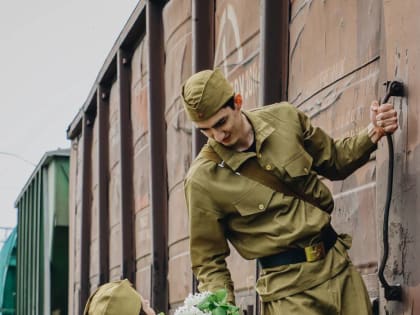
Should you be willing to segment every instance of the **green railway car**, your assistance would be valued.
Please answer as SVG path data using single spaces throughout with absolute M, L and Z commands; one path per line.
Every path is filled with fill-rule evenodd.
M 69 150 L 56 150 L 45 154 L 28 180 L 17 199 L 15 205 L 18 211 L 17 246 L 17 279 L 16 310 L 17 314 L 67 314 L 68 276 L 68 184 Z

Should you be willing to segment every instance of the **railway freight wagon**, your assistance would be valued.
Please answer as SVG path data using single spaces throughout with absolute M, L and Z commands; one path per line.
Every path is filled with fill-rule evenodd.
M 140 1 L 109 54 L 85 102 L 68 127 L 68 137 L 71 141 L 70 196 L 69 312 L 81 315 L 88 296 L 102 283 L 128 277 L 142 295 L 150 299 L 154 308 L 160 311 L 174 310 L 190 292 L 196 290 L 196 283 L 191 272 L 188 248 L 188 218 L 183 191 L 183 179 L 193 158 L 205 141 L 187 120 L 179 94 L 183 81 L 195 71 L 219 66 L 243 98 L 246 109 L 287 99 L 311 117 L 315 125 L 320 125 L 334 137 L 344 137 L 360 131 L 368 124 L 370 102 L 383 96 L 385 92 L 382 82 L 396 78 L 402 81 L 409 92 L 408 97 L 392 98 L 401 118 L 400 129 L 394 134 L 395 148 L 394 190 L 389 221 L 389 256 L 384 276 L 391 284 L 402 284 L 402 301 L 386 301 L 377 275 L 383 253 L 382 234 L 383 207 L 385 202 L 388 154 L 385 139 L 368 163 L 355 174 L 340 182 L 324 181 L 332 190 L 336 203 L 332 222 L 338 231 L 352 234 L 354 242 L 349 254 L 361 272 L 378 312 L 420 314 L 420 305 L 414 301 L 420 299 L 419 239 L 416 226 L 420 223 L 418 207 L 420 161 L 418 117 L 418 94 L 420 49 L 417 39 L 420 33 L 417 22 L 420 6 L 419 1 L 341 0 L 330 1 L 224 0 L 186 0 L 154 1 Z M 259 314 L 260 308 L 254 289 L 258 268 L 254 261 L 244 261 L 233 249 L 228 261 L 235 285 L 238 306 L 248 314 Z
M 68 314 L 68 208 L 69 202 L 68 198 L 69 186 L 69 149 L 60 149 L 53 151 L 46 152 L 38 164 L 17 198 L 15 204 L 18 211 L 16 256 L 16 315 L 29 314 L 33 315 L 44 314 Z

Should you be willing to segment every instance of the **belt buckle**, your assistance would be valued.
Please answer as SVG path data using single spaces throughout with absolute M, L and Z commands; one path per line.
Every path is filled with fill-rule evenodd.
M 313 262 L 324 258 L 325 256 L 325 249 L 324 244 L 325 243 L 321 242 L 320 243 L 306 247 L 304 248 L 305 252 L 306 260 L 308 262 Z

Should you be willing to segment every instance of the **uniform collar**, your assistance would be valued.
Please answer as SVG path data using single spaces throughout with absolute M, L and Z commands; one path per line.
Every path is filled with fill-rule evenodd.
M 256 155 L 254 152 L 238 152 L 234 150 L 224 146 L 220 144 L 213 139 L 209 139 L 208 143 L 226 164 L 234 171 L 235 171 L 248 159 Z M 263 143 L 273 132 L 276 129 L 264 120 L 259 117 L 255 112 L 249 111 L 241 111 L 247 118 L 250 122 L 254 130 L 255 136 L 256 145 L 256 149 L 257 153 L 259 153 Z

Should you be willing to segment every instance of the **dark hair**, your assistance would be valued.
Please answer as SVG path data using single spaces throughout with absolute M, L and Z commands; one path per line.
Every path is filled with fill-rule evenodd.
M 224 108 L 229 107 L 233 110 L 235 109 L 234 96 L 234 94 L 232 97 L 228 99 L 228 101 L 221 107 Z

